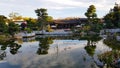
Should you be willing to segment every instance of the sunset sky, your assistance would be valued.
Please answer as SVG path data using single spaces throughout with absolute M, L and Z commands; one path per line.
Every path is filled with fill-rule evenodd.
M 37 17 L 34 11 L 35 9 L 40 8 L 47 8 L 48 10 L 48 14 L 54 18 L 58 18 L 73 17 L 85 17 L 85 15 L 84 14 L 89 6 L 89 5 L 93 5 L 91 4 L 95 5 L 97 11 L 98 17 L 102 17 L 107 13 L 108 13 L 110 8 L 114 8 L 113 7 L 116 1 L 119 5 L 120 1 L 120 0 L 0 0 L 0 15 L 4 15 L 7 16 L 10 14 L 8 13 L 15 12 L 16 12 L 23 16 L 28 17 L 32 17 L 36 18 Z

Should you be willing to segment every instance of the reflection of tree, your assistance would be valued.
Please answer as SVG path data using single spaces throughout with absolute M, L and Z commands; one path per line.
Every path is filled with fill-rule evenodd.
M 0 51 L 0 60 L 3 60 L 6 56 L 6 52 L 4 51 Z
M 10 49 L 10 53 L 14 55 L 15 54 L 19 51 L 17 50 L 22 46 L 17 44 L 17 43 L 13 43 L 9 45 Z
M 107 68 L 111 68 L 109 67 L 116 68 L 120 68 L 120 60 L 119 62 L 120 58 L 120 52 L 119 52 L 116 50 L 111 50 L 113 51 L 108 51 L 102 54 L 98 55 L 98 59 L 105 63 L 107 66 Z
M 11 48 L 10 49 L 10 53 L 14 55 L 15 54 L 19 51 L 17 50 L 22 46 L 17 44 L 18 43 L 14 43 L 14 40 L 10 40 L 8 41 L 3 42 L 1 43 L 2 47 L 1 45 L 1 50 L 6 50 L 7 47 Z
M 96 45 L 96 44 L 100 39 L 101 41 L 101 37 L 100 37 L 96 35 L 91 35 L 87 37 L 87 42 L 88 40 L 87 45 L 91 45 L 92 46 Z
M 96 47 L 97 40 L 98 42 L 101 38 L 99 36 L 95 35 L 90 35 L 92 36 L 89 36 L 86 38 L 88 42 L 87 41 L 87 46 L 85 46 L 85 49 L 88 54 L 93 57 Z
M 104 44 L 105 44 L 111 48 L 113 49 L 111 50 L 120 50 L 120 42 L 115 39 L 110 39 L 108 38 L 104 40 Z
M 5 49 L 9 46 L 8 45 L 14 42 L 14 40 L 9 40 L 7 41 L 2 41 L 0 42 L 1 48 L 1 50 L 7 50 Z
M 37 51 L 37 53 L 38 55 L 43 54 L 48 54 L 49 44 L 52 44 L 53 42 L 52 38 L 48 37 L 44 37 L 46 38 L 40 38 L 39 41 L 39 47 Z
M 96 47 L 97 46 L 85 46 L 85 49 L 88 54 L 93 57 Z
M 25 42 L 31 42 L 35 41 L 35 37 L 31 37 L 29 38 L 23 38 L 22 41 Z
M 100 37 L 96 35 L 89 35 L 87 38 L 87 42 L 88 40 L 87 45 L 86 47 L 85 45 L 85 49 L 89 56 L 91 56 L 95 63 L 98 67 L 103 68 L 104 64 L 104 63 L 99 60 L 95 60 L 94 56 L 96 47 L 96 43 L 100 40 L 101 40 L 101 37 Z
M 7 46 L 6 44 L 1 46 L 1 50 L 6 50 Z
M 119 62 L 120 58 L 120 42 L 119 42 L 114 39 L 110 39 L 108 38 L 104 40 L 104 44 L 105 44 L 111 48 L 113 49 L 110 51 L 108 51 L 102 54 L 98 55 L 98 58 L 102 61 L 107 64 L 107 68 L 109 67 L 116 68 L 120 68 L 120 60 Z

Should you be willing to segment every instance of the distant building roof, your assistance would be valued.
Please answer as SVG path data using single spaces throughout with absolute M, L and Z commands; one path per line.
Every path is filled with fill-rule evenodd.
M 23 20 L 14 20 L 13 22 L 16 24 L 21 25 L 23 23 L 27 24 L 27 22 Z
M 53 21 L 57 24 L 69 24 L 67 23 L 71 24 L 76 23 L 87 22 L 87 18 L 75 18 L 73 19 L 61 19 L 55 20 Z

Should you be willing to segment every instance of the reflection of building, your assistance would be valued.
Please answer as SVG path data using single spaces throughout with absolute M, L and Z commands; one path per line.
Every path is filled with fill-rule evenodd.
M 31 37 L 27 38 L 23 38 L 23 40 L 22 38 L 23 42 L 30 42 L 35 41 L 35 37 Z
M 75 27 L 79 28 L 80 27 L 84 24 L 87 23 L 87 18 L 73 18 L 69 19 L 62 19 L 54 20 L 54 22 L 50 24 L 53 29 L 56 29 L 54 28 L 59 29 L 66 29 Z

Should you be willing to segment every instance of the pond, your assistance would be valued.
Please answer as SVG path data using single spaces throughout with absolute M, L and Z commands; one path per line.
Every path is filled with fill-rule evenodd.
M 31 38 L 25 38 L 21 40 L 9 41 L 5 42 L 1 42 L 0 47 L 0 68 L 99 68 L 103 63 L 98 59 L 98 55 L 99 55 L 112 50 L 113 49 L 107 46 L 108 45 L 103 44 L 103 40 L 100 40 L 88 46 L 88 44 L 90 44 L 89 40 L 83 40 L 75 39 L 67 37 L 35 37 Z

